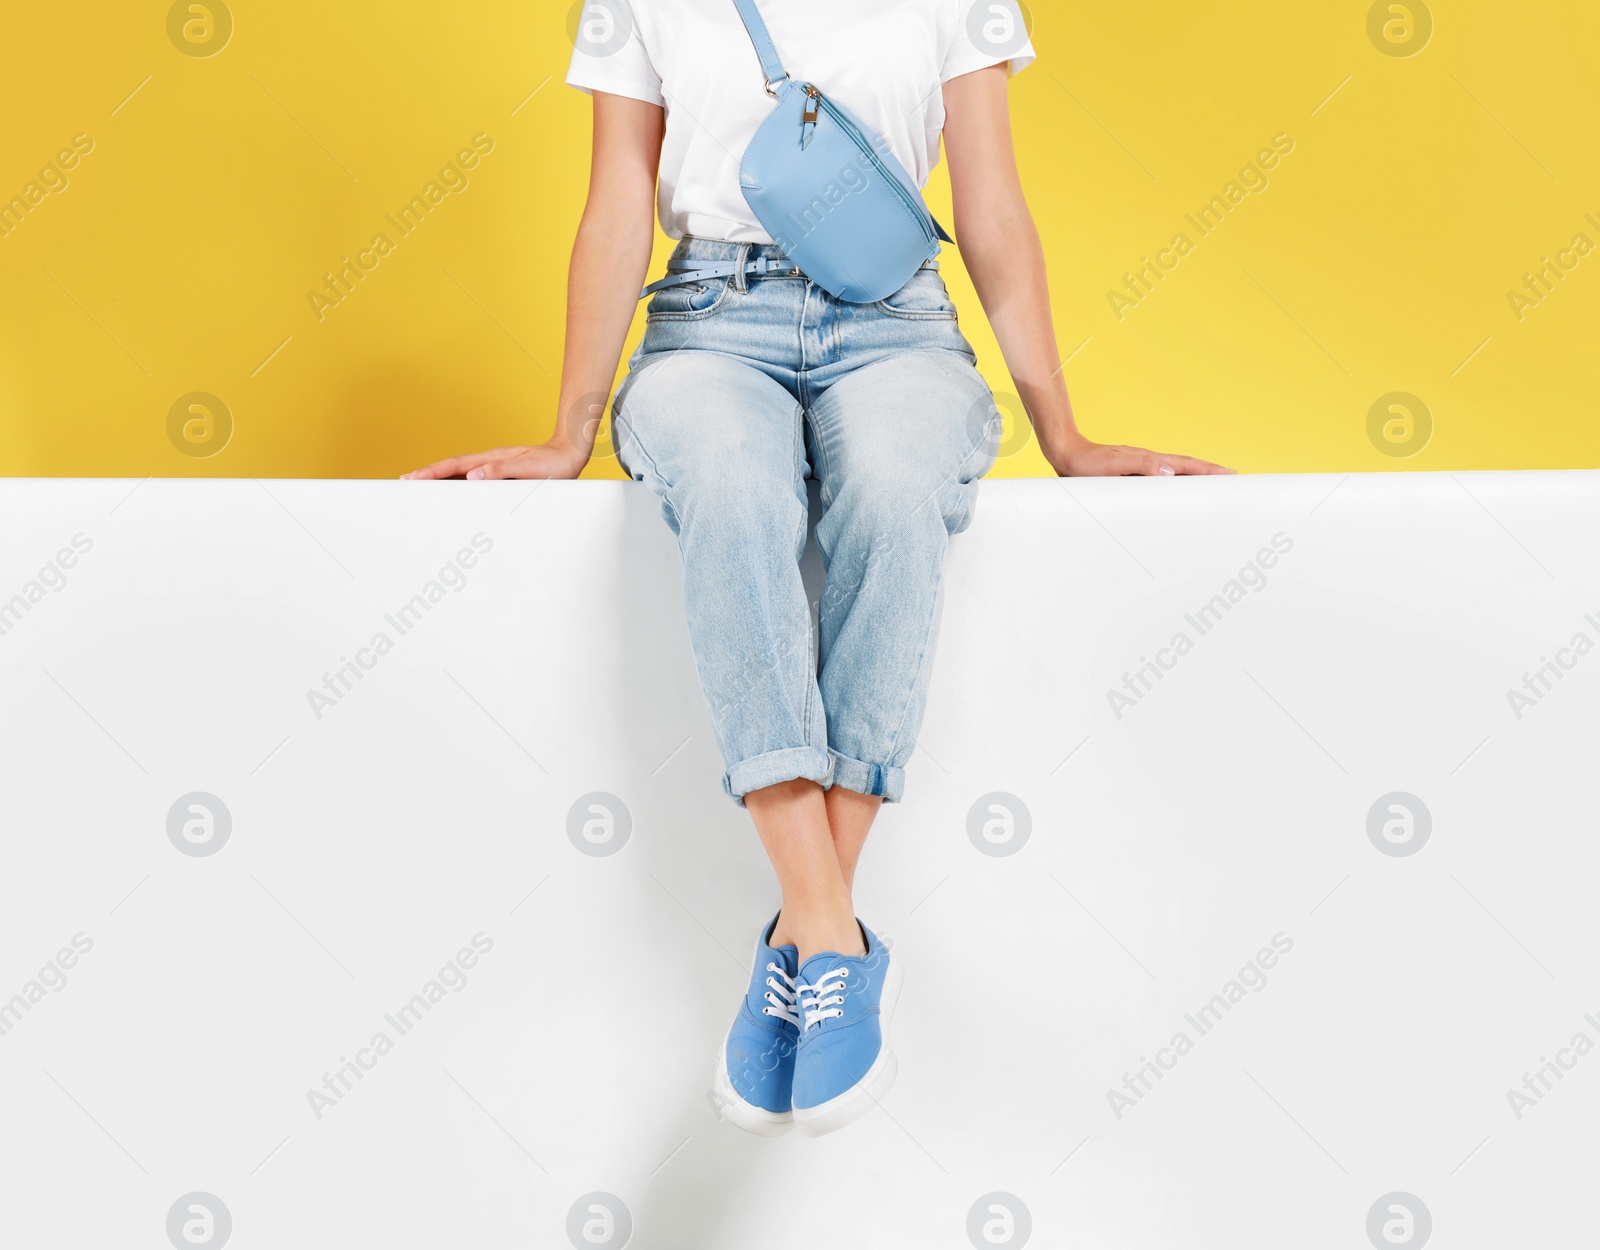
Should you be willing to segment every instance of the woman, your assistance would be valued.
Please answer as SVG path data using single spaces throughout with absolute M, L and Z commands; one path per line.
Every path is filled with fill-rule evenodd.
M 899 800 L 922 716 L 942 599 L 941 573 L 948 537 L 969 524 L 978 484 L 996 455 L 998 416 L 933 261 L 882 302 L 838 300 L 791 265 L 760 225 L 741 192 L 739 155 L 774 104 L 733 0 L 606 0 L 588 5 L 567 82 L 594 95 L 591 187 L 570 264 L 567 338 L 556 429 L 548 442 L 444 460 L 408 478 L 575 478 L 584 467 L 627 334 L 653 248 L 652 204 L 694 278 L 658 290 L 612 414 L 619 463 L 658 496 L 683 553 L 687 614 L 698 670 L 726 767 L 724 790 L 750 814 L 780 882 L 782 909 L 756 940 L 751 983 L 718 1059 L 713 1098 L 727 1119 L 751 1132 L 830 1131 L 871 1110 L 895 1076 L 889 1031 L 901 960 L 854 916 L 850 886 L 865 839 L 882 802 Z M 1015 169 L 1007 101 L 1007 78 L 1034 58 L 1013 0 L 765 0 L 762 15 L 794 80 L 815 83 L 875 131 L 921 187 L 945 141 L 954 193 L 954 233 L 1047 461 L 1060 475 L 1225 473 L 1206 461 L 1090 442 L 1076 430 L 1053 336 L 1041 245 Z M 824 511 L 816 531 L 827 574 L 815 634 L 798 563 L 807 537 L 807 476 L 818 478 Z

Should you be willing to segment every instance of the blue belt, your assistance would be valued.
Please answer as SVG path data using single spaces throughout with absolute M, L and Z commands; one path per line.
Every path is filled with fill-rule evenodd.
M 682 260 L 667 263 L 668 276 L 643 288 L 640 299 L 669 286 L 727 277 L 740 273 L 741 266 L 735 261 L 707 263 Z M 780 256 L 749 261 L 742 266 L 744 275 L 800 277 L 804 274 L 790 259 Z M 938 261 L 930 259 L 922 268 L 938 269 Z

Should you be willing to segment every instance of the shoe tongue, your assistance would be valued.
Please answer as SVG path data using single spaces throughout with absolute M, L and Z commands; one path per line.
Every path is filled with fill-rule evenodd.
M 859 960 L 860 956 L 843 956 L 837 952 L 823 951 L 814 954 L 806 959 L 799 969 L 799 979 L 804 982 L 809 982 L 815 977 L 823 976 L 830 969 L 846 959 Z

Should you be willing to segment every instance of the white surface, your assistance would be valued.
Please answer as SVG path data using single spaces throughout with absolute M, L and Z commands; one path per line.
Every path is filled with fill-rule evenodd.
M 1600 1055 L 1587 1055 L 1518 1121 L 1506 1093 L 1580 1031 L 1600 1043 L 1593 768 L 1600 656 L 1588 655 L 1518 721 L 1505 693 L 1600 614 L 1600 478 L 1578 473 L 986 483 L 973 529 L 954 540 L 937 676 L 905 803 L 884 813 L 857 888 L 862 917 L 894 936 L 907 973 L 896 1029 L 901 1075 L 880 1111 L 831 1138 L 758 1140 L 715 1122 L 703 1091 L 775 888 L 746 816 L 726 800 L 681 618 L 678 554 L 651 497 L 630 483 L 0 482 L 0 601 L 19 590 L 78 532 L 94 544 L 62 586 L 1 637 L 0 1004 L 81 931 L 94 948 L 0 1043 L 6 1245 L 164 1247 L 168 1207 L 191 1190 L 223 1198 L 237 1247 L 565 1247 L 568 1208 L 594 1190 L 627 1203 L 636 1247 L 965 1247 L 968 1208 L 994 1190 L 1026 1203 L 1038 1248 L 1365 1247 L 1367 1210 L 1390 1190 L 1424 1199 L 1439 1248 L 1576 1245 L 1591 1226 Z M 1280 532 L 1293 551 L 1120 722 L 1105 693 Z M 318 721 L 305 695 L 478 532 L 494 543 L 466 580 Z M 319 1122 L 306 1094 L 478 932 L 494 949 Z M 1267 978 L 1119 1121 L 1106 1096 L 1278 932 L 1294 943 Z M 1432 839 L 1414 857 L 1390 858 L 1367 839 L 1367 809 L 1391 790 L 1419 795 L 1433 816 Z M 167 809 L 191 790 L 221 797 L 234 829 L 215 856 L 190 858 L 167 839 Z M 622 798 L 633 835 L 613 857 L 582 855 L 565 833 L 568 808 L 591 790 Z M 973 800 L 999 790 L 1026 802 L 1033 835 L 1015 856 L 981 854 L 966 832 Z

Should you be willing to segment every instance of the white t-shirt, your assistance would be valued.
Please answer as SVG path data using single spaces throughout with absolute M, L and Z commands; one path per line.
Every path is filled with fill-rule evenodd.
M 775 103 L 765 90 L 761 63 L 732 0 L 590 0 L 583 10 L 567 83 L 583 90 L 610 93 L 664 106 L 666 121 L 659 175 L 658 210 L 667 235 L 771 243 L 744 200 L 739 184 L 739 158 Z M 937 162 L 944 117 L 942 82 L 1007 60 L 1015 74 L 1036 58 L 1016 0 L 760 0 L 759 8 L 785 68 L 793 80 L 813 82 L 883 137 L 920 188 Z

